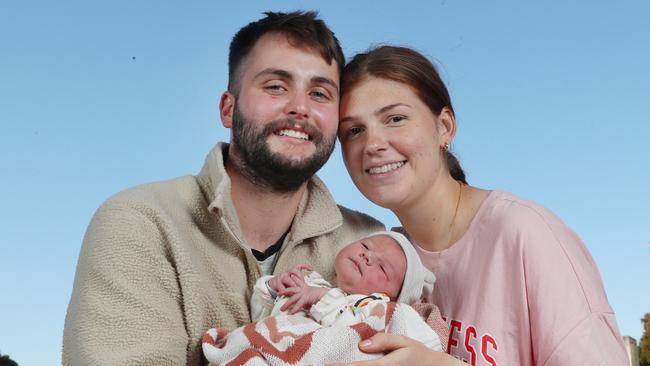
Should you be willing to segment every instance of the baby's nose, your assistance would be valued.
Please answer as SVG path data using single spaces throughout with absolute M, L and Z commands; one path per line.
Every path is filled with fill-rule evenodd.
M 363 252 L 361 255 L 367 265 L 370 265 L 372 261 L 372 254 L 369 252 Z

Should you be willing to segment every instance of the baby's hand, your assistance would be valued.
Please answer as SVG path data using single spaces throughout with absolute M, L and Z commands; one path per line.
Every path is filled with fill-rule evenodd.
M 303 276 L 302 271 L 307 270 L 311 271 L 312 267 L 306 264 L 299 264 L 292 269 L 288 271 L 281 274 L 275 276 L 268 281 L 268 285 L 277 293 L 281 296 L 285 296 L 290 295 L 286 292 L 287 288 L 294 288 L 300 285 L 305 285 Z
M 303 310 L 309 311 L 310 307 L 321 299 L 329 290 L 329 288 L 309 286 L 302 281 L 302 284 L 296 287 L 287 288 L 285 292 L 289 298 L 286 302 L 280 309 L 282 311 L 288 311 L 291 315 Z

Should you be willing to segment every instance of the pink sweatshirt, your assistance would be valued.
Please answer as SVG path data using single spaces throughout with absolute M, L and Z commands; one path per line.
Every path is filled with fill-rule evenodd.
M 608 302 L 600 276 L 595 263 L 578 236 L 547 209 L 504 192 L 492 191 L 482 204 L 465 235 L 451 247 L 441 252 L 428 252 L 416 246 L 424 264 L 435 273 L 437 279 L 431 301 L 437 305 L 451 328 L 447 352 L 472 365 L 535 365 L 558 366 L 592 365 L 623 366 L 628 362 L 613 311 Z

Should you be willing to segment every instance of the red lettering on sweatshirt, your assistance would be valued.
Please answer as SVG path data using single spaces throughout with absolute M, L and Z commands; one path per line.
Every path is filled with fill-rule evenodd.
M 455 330 L 461 331 L 461 322 L 460 322 L 456 320 L 451 320 L 449 336 L 447 353 L 452 354 L 451 350 L 452 348 L 457 346 L 458 342 L 454 337 Z
M 447 353 L 461 360 L 474 366 L 485 365 L 498 366 L 495 356 L 499 348 L 498 343 L 493 336 L 487 333 L 483 334 L 473 325 L 464 324 L 458 320 L 452 319 L 449 321 L 450 329 Z
M 491 347 L 494 351 L 498 350 L 496 341 L 489 334 L 485 334 L 482 338 L 482 354 L 485 360 L 493 366 L 497 366 L 497 364 L 493 357 L 488 353 L 488 349 L 491 345 Z
M 472 326 L 468 326 L 465 333 L 465 340 L 464 344 L 466 349 L 471 355 L 471 365 L 476 365 L 476 352 L 473 346 L 472 345 L 473 342 L 470 341 L 470 337 L 476 340 L 477 333 L 474 327 Z

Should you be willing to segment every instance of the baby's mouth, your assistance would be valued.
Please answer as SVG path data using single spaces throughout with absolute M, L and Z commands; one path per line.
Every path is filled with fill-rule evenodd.
M 350 259 L 356 268 L 359 273 L 361 274 L 362 272 L 361 270 L 361 266 L 358 261 L 357 261 L 352 258 Z

